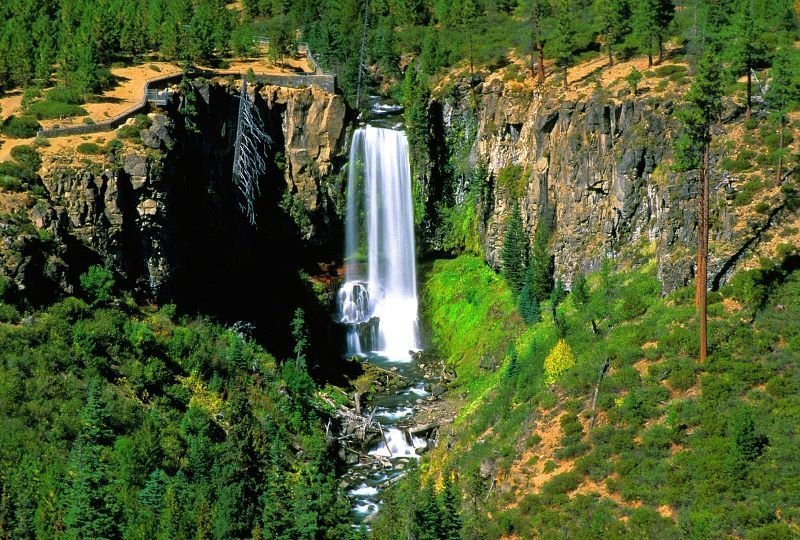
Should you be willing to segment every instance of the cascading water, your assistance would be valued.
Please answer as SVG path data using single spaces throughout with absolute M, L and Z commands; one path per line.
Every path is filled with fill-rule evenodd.
M 347 204 L 345 249 L 345 283 L 339 291 L 338 299 L 341 322 L 348 326 L 348 355 L 372 351 L 395 360 L 410 360 L 410 352 L 419 349 L 415 253 L 410 170 L 407 139 L 402 131 L 369 126 L 356 130 L 351 148 Z M 370 339 L 373 328 L 375 336 Z

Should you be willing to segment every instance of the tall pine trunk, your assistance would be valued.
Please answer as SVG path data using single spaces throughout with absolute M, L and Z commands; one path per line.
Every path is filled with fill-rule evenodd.
M 698 243 L 698 258 L 697 291 L 699 296 L 697 300 L 700 312 L 699 363 L 705 363 L 707 356 L 707 270 L 709 233 L 709 158 L 710 150 L 707 136 L 703 149 L 703 161 L 701 169 L 700 217 Z
M 663 60 L 663 37 L 659 34 L 657 38 L 658 50 L 658 63 L 660 64 Z
M 752 79 L 750 62 L 748 60 L 747 67 L 747 72 L 746 95 L 746 106 L 745 119 L 750 121 L 751 115 L 751 109 L 752 87 Z
M 613 67 L 614 64 L 612 50 L 611 40 L 609 38 L 607 48 L 608 46 L 608 59 L 609 67 Z
M 781 184 L 783 172 L 782 170 L 783 160 L 784 134 L 784 119 L 782 115 L 780 119 L 779 136 L 779 150 L 777 170 L 777 185 Z
M 545 80 L 544 56 L 543 49 L 543 43 L 539 40 L 536 45 L 537 49 L 537 58 L 538 80 L 538 84 L 544 84 Z

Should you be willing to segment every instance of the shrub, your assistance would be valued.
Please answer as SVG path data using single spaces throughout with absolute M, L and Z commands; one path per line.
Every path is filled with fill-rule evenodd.
M 571 368 L 575 365 L 575 358 L 571 349 L 564 339 L 560 339 L 547 356 L 544 362 L 544 368 L 548 384 L 552 384 L 556 382 L 564 372 Z
M 114 278 L 112 272 L 108 269 L 99 265 L 92 265 L 85 273 L 80 276 L 80 283 L 83 290 L 89 299 L 95 303 L 105 303 L 111 300 L 113 296 L 114 284 Z
M 141 141 L 140 128 L 134 125 L 126 125 L 128 124 L 122 126 L 117 129 L 117 136 L 121 139 L 127 139 L 137 141 Z
M 134 124 L 139 130 L 144 129 L 148 129 L 152 124 L 152 120 L 145 114 L 140 114 L 135 117 L 135 122 Z
M 682 75 L 686 73 L 686 67 L 682 65 L 667 65 L 665 66 L 661 66 L 654 69 L 655 75 L 659 77 L 669 77 L 677 75 Z
M 504 167 L 499 170 L 497 177 L 497 182 L 498 186 L 505 188 L 512 199 L 517 199 L 521 197 L 524 192 L 525 184 L 527 180 L 527 171 L 521 165 L 513 164 Z
M 0 162 L 0 177 L 4 177 L 21 178 L 25 176 L 25 172 L 20 164 L 10 161 Z
M 764 201 L 760 201 L 755 205 L 754 209 L 757 213 L 762 214 L 768 214 L 770 210 L 770 205 Z
M 19 322 L 20 316 L 19 312 L 11 305 L 1 302 L 0 303 L 0 322 L 7 323 L 15 323 Z
M 27 138 L 34 137 L 37 133 L 41 126 L 35 118 L 28 116 L 14 116 L 12 115 L 6 119 L 2 126 L 2 133 L 7 136 L 13 138 Z
M 580 484 L 582 480 L 582 476 L 575 472 L 566 472 L 555 476 L 543 487 L 542 492 L 547 495 L 565 494 L 575 490 Z
M 123 148 L 122 142 L 118 139 L 113 139 L 106 143 L 103 149 L 105 153 L 115 153 Z
M 11 192 L 19 192 L 23 190 L 22 184 L 20 180 L 14 176 L 4 175 L 0 175 L 0 191 Z
M 11 149 L 11 157 L 16 161 L 30 174 L 35 174 L 41 165 L 42 161 L 36 149 L 27 145 L 20 145 Z
M 34 103 L 28 109 L 29 113 L 40 120 L 45 119 L 52 119 L 87 115 L 88 113 L 85 109 L 77 105 L 56 101 L 52 101 L 48 99 Z
M 91 142 L 85 142 L 78 145 L 76 149 L 79 153 L 93 155 L 99 154 L 102 152 L 102 148 L 98 144 Z
M 750 169 L 752 165 L 748 159 L 746 159 L 740 154 L 735 160 L 730 158 L 724 158 L 721 163 L 721 168 L 730 172 L 734 173 L 738 173 Z
M 75 89 L 63 86 L 59 86 L 50 90 L 47 94 L 46 98 L 53 102 L 59 102 L 72 105 L 79 105 L 84 103 L 83 96 L 78 92 Z

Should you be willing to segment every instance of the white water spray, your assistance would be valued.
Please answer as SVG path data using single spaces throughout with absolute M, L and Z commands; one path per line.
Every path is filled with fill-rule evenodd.
M 419 350 L 415 252 L 408 143 L 404 132 L 368 126 L 355 131 L 351 148 L 347 204 L 345 252 L 345 283 L 339 293 L 340 320 L 350 326 L 348 332 L 348 353 L 357 354 L 369 349 L 396 360 L 408 360 L 410 351 Z M 377 330 L 375 343 L 363 343 L 357 326 L 375 320 Z

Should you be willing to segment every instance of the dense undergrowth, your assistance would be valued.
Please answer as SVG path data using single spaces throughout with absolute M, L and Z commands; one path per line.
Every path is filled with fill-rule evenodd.
M 71 297 L 22 318 L 13 305 L 0 302 L 0 471 L 0 538 L 277 538 L 350 538 L 349 504 L 339 489 L 314 396 L 315 386 L 300 360 L 280 363 L 241 332 L 200 319 L 177 319 L 173 305 L 147 309 L 114 298 L 110 275 L 99 270 L 85 274 L 81 281 L 95 303 Z
M 465 394 L 469 403 L 432 455 L 422 461 L 420 474 L 410 476 L 389 494 L 376 526 L 376 538 L 401 537 L 393 532 L 417 527 L 417 538 L 444 537 L 419 530 L 420 518 L 433 512 L 459 522 L 461 537 L 626 538 L 791 538 L 800 533 L 800 458 L 796 451 L 800 421 L 800 273 L 792 263 L 738 274 L 730 285 L 710 295 L 710 358 L 704 366 L 697 363 L 697 327 L 690 287 L 662 298 L 652 265 L 633 272 L 616 271 L 608 260 L 589 280 L 589 294 L 584 298 L 572 293 L 555 309 L 543 302 L 542 322 L 526 328 L 517 314 L 505 282 L 473 256 L 463 256 L 455 260 L 437 261 L 427 275 L 425 312 L 433 328 L 433 344 L 459 373 L 452 392 Z M 562 338 L 556 354 L 566 369 L 560 377 L 545 360 Z M 594 415 L 591 410 L 595 386 L 606 359 L 610 365 L 599 387 Z M 446 506 L 443 491 L 458 491 L 458 511 Z

